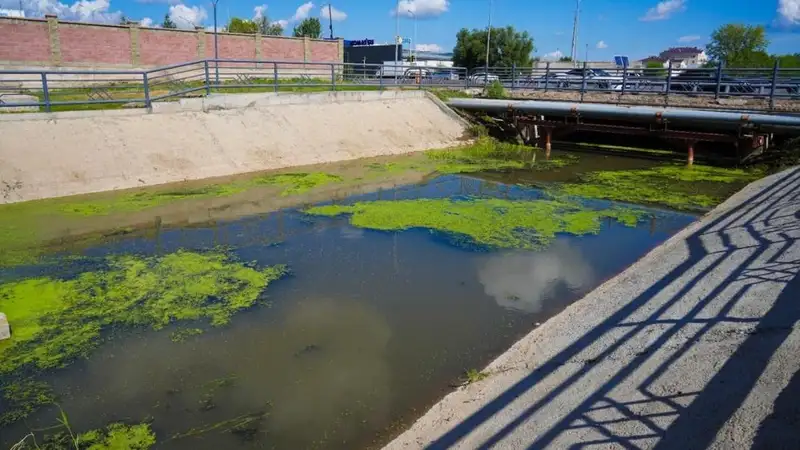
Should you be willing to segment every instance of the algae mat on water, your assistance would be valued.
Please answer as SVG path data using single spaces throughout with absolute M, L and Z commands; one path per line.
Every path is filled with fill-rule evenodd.
M 558 232 L 576 235 L 594 234 L 600 232 L 602 218 L 611 218 L 627 226 L 635 226 L 645 212 L 624 208 L 590 209 L 578 203 L 555 200 L 539 200 L 527 201 L 496 199 L 472 198 L 465 200 L 443 199 L 429 199 L 363 202 L 350 205 L 332 205 L 313 207 L 306 210 L 307 214 L 330 217 L 345 214 L 351 215 L 350 222 L 353 226 L 378 230 L 403 230 L 415 228 L 424 228 L 466 237 L 478 245 L 499 248 L 540 248 L 552 242 Z
M 286 266 L 275 266 L 258 269 L 233 261 L 221 253 L 197 253 L 181 251 L 161 257 L 122 256 L 109 258 L 103 268 L 82 273 L 71 279 L 43 277 L 25 279 L 0 285 L 0 309 L 7 314 L 13 330 L 12 338 L 0 343 L 0 372 L 4 397 L 11 403 L 21 403 L 0 414 L 0 424 L 15 421 L 31 411 L 30 402 L 46 403 L 48 395 L 38 388 L 32 391 L 24 386 L 37 386 L 29 381 L 10 383 L 12 379 L 35 374 L 47 369 L 64 366 L 76 357 L 85 356 L 96 346 L 103 330 L 112 328 L 145 326 L 160 329 L 172 322 L 206 319 L 214 326 L 226 324 L 235 313 L 256 304 L 265 286 L 286 274 Z
M 597 198 L 635 203 L 659 204 L 679 209 L 695 209 L 712 207 L 724 200 L 725 195 L 713 191 L 714 184 L 718 188 L 728 185 L 742 185 L 756 180 L 764 175 L 763 171 L 722 168 L 697 165 L 691 166 L 668 165 L 648 169 L 592 172 L 582 176 L 582 183 L 561 185 L 555 192 L 573 196 L 588 198 Z

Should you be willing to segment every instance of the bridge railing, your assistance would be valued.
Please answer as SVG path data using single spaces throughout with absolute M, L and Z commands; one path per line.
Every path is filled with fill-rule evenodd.
M 250 92 L 297 92 L 402 89 L 480 89 L 496 81 L 515 94 L 531 91 L 546 92 L 579 92 L 581 99 L 588 94 L 613 94 L 628 95 L 647 94 L 704 97 L 751 97 L 769 99 L 772 108 L 776 99 L 800 99 L 800 69 L 782 69 L 777 66 L 767 69 L 730 69 L 721 67 L 701 69 L 654 68 L 634 69 L 599 69 L 586 65 L 575 68 L 551 68 L 549 64 L 540 68 L 494 67 L 476 69 L 428 67 L 409 64 L 307 63 L 303 62 L 230 59 L 208 59 L 143 70 L 0 70 L 0 112 L 49 111 L 89 109 L 150 107 L 152 103 L 215 93 Z

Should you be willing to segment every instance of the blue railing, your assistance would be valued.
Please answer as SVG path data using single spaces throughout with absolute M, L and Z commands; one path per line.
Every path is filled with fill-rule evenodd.
M 652 94 L 661 96 L 726 97 L 750 97 L 769 101 L 768 109 L 774 108 L 776 100 L 800 100 L 800 70 L 775 67 L 768 69 L 729 69 L 721 67 L 706 69 L 596 69 L 586 65 L 576 68 L 556 68 L 555 64 L 539 68 L 494 67 L 469 70 L 462 68 L 439 68 L 410 65 L 388 65 L 221 59 L 206 59 L 145 70 L 0 70 L 0 112 L 45 111 L 131 107 L 149 108 L 153 102 L 168 101 L 185 97 L 209 95 L 213 92 L 305 92 L 316 91 L 448 88 L 453 89 L 484 88 L 488 83 L 499 82 L 515 96 L 528 92 L 578 92 L 582 101 L 587 94 L 624 95 Z

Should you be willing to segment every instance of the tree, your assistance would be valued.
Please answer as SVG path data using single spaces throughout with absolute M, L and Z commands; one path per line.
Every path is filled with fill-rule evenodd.
M 727 24 L 714 31 L 711 36 L 711 41 L 707 46 L 707 52 L 713 60 L 720 62 L 729 67 L 746 67 L 763 58 L 766 53 L 766 49 L 769 43 L 766 37 L 764 26 L 753 26 L 738 24 Z
M 650 61 L 646 63 L 646 67 L 643 73 L 645 76 L 654 77 L 663 77 L 667 75 L 667 71 L 664 67 L 663 63 L 656 61 Z
M 489 52 L 489 67 L 510 67 L 514 65 L 518 67 L 530 67 L 532 63 L 532 54 L 535 49 L 533 39 L 527 32 L 516 32 L 512 25 L 505 28 L 492 28 Z M 474 29 L 470 31 L 465 28 L 459 31 L 457 35 L 457 42 L 453 52 L 454 66 L 470 68 L 485 66 L 486 60 L 487 30 Z
M 119 24 L 122 25 L 126 25 L 128 24 L 128 20 L 126 16 L 124 15 L 122 15 L 119 20 Z
M 559 62 L 572 62 L 572 58 L 568 56 L 563 56 L 558 59 Z
M 231 18 L 227 26 L 227 32 L 234 33 L 251 34 L 255 34 L 259 32 L 259 28 L 257 23 L 253 21 L 235 17 Z
M 173 22 L 169 16 L 169 14 L 165 14 L 164 20 L 162 24 L 162 28 L 169 29 L 176 29 L 177 25 Z
M 271 23 L 266 15 L 265 15 L 255 20 L 258 25 L 259 31 L 261 35 L 278 36 L 283 35 L 284 28 L 278 23 Z
M 800 68 L 800 53 L 796 53 L 794 54 L 790 54 L 774 56 L 774 58 L 778 61 L 780 68 Z
M 322 35 L 320 19 L 313 17 L 304 19 L 301 23 L 294 27 L 293 34 L 296 37 L 307 37 L 317 39 Z

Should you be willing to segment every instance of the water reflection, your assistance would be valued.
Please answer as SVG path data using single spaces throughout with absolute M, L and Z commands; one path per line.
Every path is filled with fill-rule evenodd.
M 502 307 L 527 313 L 535 313 L 542 312 L 548 301 L 557 301 L 557 295 L 563 288 L 574 294 L 585 291 L 594 284 L 596 277 L 592 268 L 586 261 L 579 250 L 571 245 L 565 240 L 557 240 L 548 249 L 538 252 L 515 252 L 492 255 L 484 260 L 478 271 L 478 277 L 487 295 L 491 296 Z

